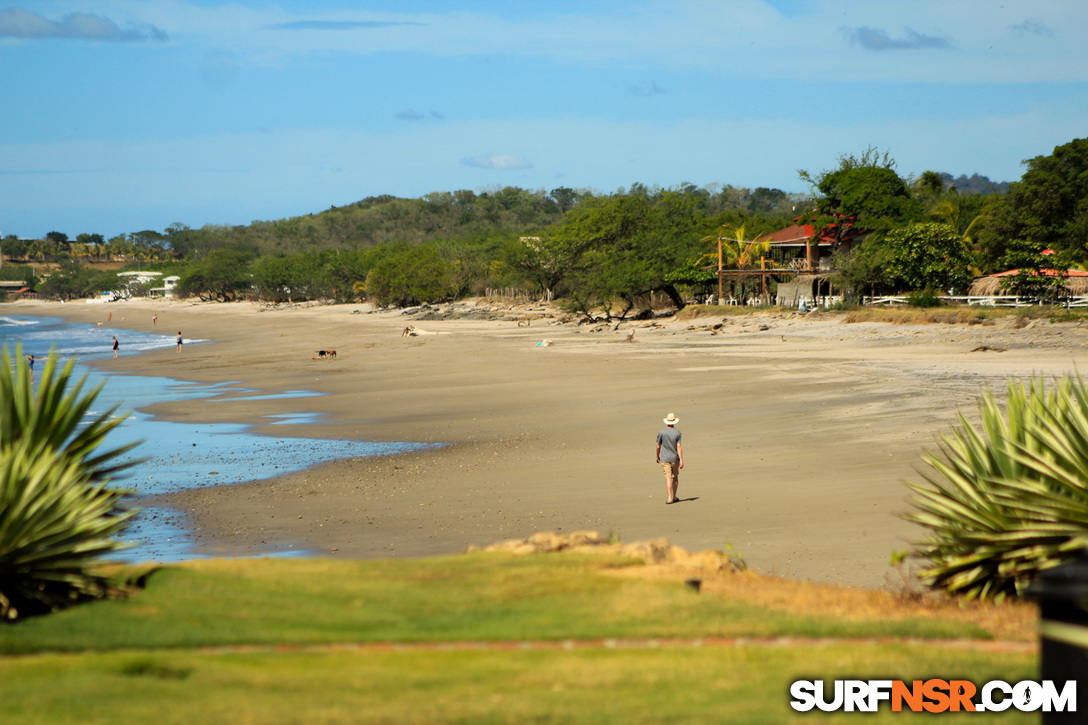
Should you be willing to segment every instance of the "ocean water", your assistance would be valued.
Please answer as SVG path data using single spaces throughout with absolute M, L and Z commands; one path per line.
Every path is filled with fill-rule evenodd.
M 265 479 L 339 459 L 399 453 L 424 448 L 431 444 L 369 442 L 257 435 L 247 425 L 191 422 L 180 423 L 156 419 L 141 410 L 158 402 L 202 399 L 221 394 L 230 383 L 211 385 L 184 382 L 167 378 L 103 373 L 80 363 L 112 357 L 112 336 L 117 335 L 122 356 L 176 345 L 175 333 L 162 335 L 66 321 L 60 319 L 0 314 L 0 344 L 10 349 L 21 343 L 23 355 L 35 354 L 35 374 L 40 375 L 51 350 L 65 360 L 76 360 L 76 378 L 85 375 L 84 392 L 103 384 L 89 417 L 97 417 L 118 405 L 118 413 L 130 413 L 124 422 L 110 434 L 105 445 L 111 448 L 142 440 L 129 458 L 146 458 L 113 481 L 113 486 L 133 492 L 126 500 L 140 510 L 123 538 L 133 545 L 118 558 L 127 561 L 178 561 L 198 556 L 187 520 L 175 511 L 141 506 L 141 497 L 199 487 Z M 318 395 L 310 391 L 289 391 L 279 396 L 230 387 L 230 399 L 303 398 Z M 305 413 L 289 416 L 273 415 L 269 422 L 280 424 L 302 424 L 319 419 L 316 413 Z M 269 554 L 306 554 L 292 549 Z M 186 345 L 211 343 L 185 338 Z M 209 404 L 230 405 L 229 399 Z

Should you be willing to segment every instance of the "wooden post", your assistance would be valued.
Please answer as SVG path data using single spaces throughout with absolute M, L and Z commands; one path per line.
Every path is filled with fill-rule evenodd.
M 718 243 L 718 303 L 721 304 L 723 293 L 723 282 L 722 278 L 723 264 L 723 241 L 721 236 L 718 236 Z

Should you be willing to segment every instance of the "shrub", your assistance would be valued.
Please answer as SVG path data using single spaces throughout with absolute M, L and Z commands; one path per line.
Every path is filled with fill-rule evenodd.
M 922 308 L 930 308 L 942 306 L 942 302 L 939 298 L 938 293 L 933 290 L 921 290 L 909 292 L 906 297 L 906 304 L 911 307 Z
M 908 483 L 916 511 L 904 516 L 930 530 L 927 539 L 916 544 L 915 554 L 929 564 L 919 573 L 923 580 L 937 588 L 969 597 L 1002 599 L 1020 593 L 1043 571 L 1067 561 L 1088 544 L 1088 392 L 1082 379 L 1065 377 L 1048 390 L 1040 378 L 1026 384 L 1009 381 L 1005 413 L 988 391 L 980 402 L 981 423 L 976 427 L 960 414 L 957 427 L 940 441 L 941 457 L 928 452 L 923 458 L 931 469 L 923 475 L 929 485 Z
M 97 451 L 107 434 L 125 420 L 111 409 L 87 422 L 83 421 L 100 389 L 82 393 L 83 379 L 68 391 L 73 362 L 58 370 L 56 356 L 49 357 L 37 383 L 37 394 L 20 349 L 16 348 L 14 364 L 6 347 L 0 360 L 0 620 L 53 611 L 80 600 L 105 596 L 112 591 L 110 580 L 91 569 L 99 563 L 99 557 L 125 546 L 115 538 L 135 512 L 121 512 L 116 506 L 122 493 L 105 488 L 112 476 L 135 462 L 117 463 L 116 458 L 132 449 L 136 444 L 101 452 Z
M 826 309 L 833 311 L 850 311 L 855 310 L 860 306 L 854 301 L 843 299 L 844 300 L 839 300 L 829 305 Z

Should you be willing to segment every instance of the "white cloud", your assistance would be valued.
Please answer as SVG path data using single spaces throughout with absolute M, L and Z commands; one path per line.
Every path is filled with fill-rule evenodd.
M 69 14 L 59 21 L 52 21 L 41 15 L 16 7 L 10 7 L 0 10 L 0 36 L 28 39 L 49 39 L 92 40 L 110 42 L 127 42 L 147 40 L 162 42 L 169 40 L 168 34 L 157 27 L 145 24 L 139 25 L 132 23 L 128 29 L 122 29 L 112 20 L 97 15 L 79 12 Z
M 1055 34 L 1052 29 L 1033 19 L 1028 19 L 1016 25 L 1009 26 L 1010 30 L 1019 35 L 1034 35 L 1046 37 L 1051 37 Z
M 908 28 L 905 35 L 897 39 L 892 38 L 883 29 L 864 26 L 856 28 L 844 28 L 843 31 L 849 41 L 866 49 L 875 51 L 898 50 L 948 49 L 952 47 L 948 39 L 922 34 Z
M 521 170 L 533 168 L 533 164 L 527 160 L 510 155 L 498 154 L 496 155 L 477 156 L 460 159 L 462 165 L 474 168 L 504 170 Z

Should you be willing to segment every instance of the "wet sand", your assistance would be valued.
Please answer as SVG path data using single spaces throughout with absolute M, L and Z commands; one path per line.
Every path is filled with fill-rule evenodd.
M 757 572 L 876 588 L 892 580 L 889 557 L 922 532 L 897 516 L 908 509 L 904 479 L 918 480 L 919 453 L 950 427 L 959 408 L 972 415 L 982 385 L 1001 393 L 1009 376 L 1054 375 L 1087 369 L 1088 326 L 1039 323 L 1017 330 L 1011 324 L 898 326 L 879 323 L 843 324 L 841 315 L 784 313 L 582 326 L 532 307 L 484 315 L 468 304 L 453 307 L 465 316 L 493 319 L 422 319 L 363 305 L 263 307 L 257 304 L 148 300 L 108 304 L 17 302 L 2 311 L 102 323 L 112 311 L 112 325 L 216 342 L 102 360 L 98 368 L 201 382 L 225 382 L 270 393 L 311 389 L 321 397 L 218 402 L 214 399 L 161 404 L 150 411 L 173 420 L 249 423 L 268 435 L 442 443 L 439 449 L 396 456 L 343 460 L 266 481 L 200 489 L 159 500 L 186 513 L 205 552 L 236 556 L 302 548 L 320 556 L 367 558 L 436 555 L 544 530 L 594 529 L 632 541 L 663 536 L 688 549 L 734 547 Z M 669 411 L 679 416 L 685 453 L 678 505 L 665 506 L 664 477 L 654 459 L 654 438 Z M 317 423 L 272 426 L 269 415 L 322 413 Z M 319 349 L 336 349 L 336 359 L 312 359 Z M 428 334 L 403 336 L 407 324 Z

